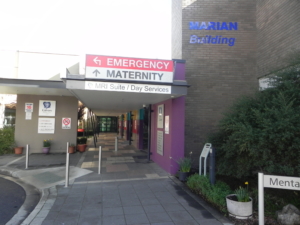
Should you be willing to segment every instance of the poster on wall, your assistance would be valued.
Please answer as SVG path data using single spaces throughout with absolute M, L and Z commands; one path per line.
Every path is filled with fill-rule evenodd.
M 158 111 L 157 118 L 157 128 L 163 128 L 164 118 L 164 105 L 162 104 L 163 105 L 158 105 L 157 110 Z
M 39 116 L 55 116 L 56 105 L 56 101 L 46 100 L 40 100 L 39 103 Z
M 54 134 L 55 128 L 55 118 L 39 118 L 38 121 L 38 133 L 47 133 Z
M 164 137 L 163 135 L 163 131 L 157 131 L 157 153 L 161 155 L 163 155 L 163 144 L 164 140 L 163 142 Z
M 165 117 L 165 134 L 169 134 L 169 115 L 168 115 L 166 116 Z
M 62 118 L 62 129 L 71 129 L 71 118 Z
M 33 103 L 25 103 L 25 112 L 28 113 L 32 113 L 33 111 Z
M 30 112 L 26 112 L 25 115 L 25 120 L 31 120 L 32 118 L 32 113 Z

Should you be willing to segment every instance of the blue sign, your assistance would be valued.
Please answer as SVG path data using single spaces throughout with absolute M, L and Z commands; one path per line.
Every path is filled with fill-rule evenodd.
M 190 27 L 190 30 L 238 30 L 238 22 L 191 22 L 189 23 Z
M 190 39 L 190 43 L 193 44 L 227 44 L 229 46 L 234 46 L 235 42 L 236 39 L 234 38 L 223 37 L 220 35 L 215 36 L 207 35 L 203 37 L 200 37 L 196 35 L 191 35 Z
M 189 26 L 190 30 L 221 30 L 234 31 L 238 30 L 238 22 L 189 22 Z M 224 37 L 221 35 L 214 35 L 216 36 L 210 35 L 205 35 L 201 36 L 195 35 L 191 35 L 190 38 L 190 43 L 193 44 L 215 44 L 222 45 L 224 44 L 230 46 L 230 47 L 235 45 L 236 38 L 232 37 Z
M 51 107 L 51 103 L 49 102 L 43 102 L 44 108 L 46 108 L 46 109 Z

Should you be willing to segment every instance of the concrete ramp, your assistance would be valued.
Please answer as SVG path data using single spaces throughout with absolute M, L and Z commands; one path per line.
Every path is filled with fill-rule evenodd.
M 64 167 L 58 167 L 54 168 L 41 169 L 29 170 L 21 170 L 13 172 L 13 176 L 18 178 L 29 184 L 33 185 L 38 188 L 41 189 L 52 187 L 56 185 L 61 184 L 65 182 L 65 176 L 66 168 Z M 69 180 L 73 180 L 76 178 L 83 176 L 87 174 L 92 173 L 92 171 L 72 166 L 71 165 L 69 172 Z

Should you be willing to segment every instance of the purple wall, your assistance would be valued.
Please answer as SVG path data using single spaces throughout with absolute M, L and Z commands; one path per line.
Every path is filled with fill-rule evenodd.
M 185 80 L 185 61 L 181 60 L 175 60 L 174 63 L 175 70 L 174 73 L 174 80 Z
M 154 111 L 151 115 L 151 159 L 159 165 L 165 170 L 171 174 L 175 174 L 179 168 L 177 163 L 178 159 L 184 156 L 184 135 L 185 101 L 185 97 L 179 97 L 181 98 L 172 99 L 156 104 L 152 105 L 152 110 Z M 169 134 L 166 134 L 164 128 L 157 128 L 158 105 L 162 104 L 164 105 L 164 124 L 165 122 L 165 116 L 169 116 Z M 157 131 L 164 131 L 164 148 L 163 155 L 157 154 Z

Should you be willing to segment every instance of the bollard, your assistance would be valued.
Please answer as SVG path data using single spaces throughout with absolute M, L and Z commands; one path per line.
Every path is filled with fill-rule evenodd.
M 66 158 L 66 168 L 65 183 L 65 187 L 68 187 L 69 183 L 69 154 L 68 150 L 69 146 L 69 142 L 67 142 Z
M 98 170 L 98 174 L 102 173 L 101 172 L 101 146 L 99 146 L 99 159 Z
M 25 169 L 28 169 L 29 157 L 29 146 L 27 143 L 26 148 L 26 158 L 25 165 Z
M 116 135 L 115 140 L 115 151 L 118 151 L 118 137 Z

